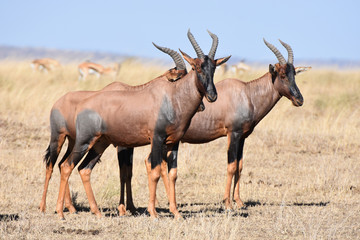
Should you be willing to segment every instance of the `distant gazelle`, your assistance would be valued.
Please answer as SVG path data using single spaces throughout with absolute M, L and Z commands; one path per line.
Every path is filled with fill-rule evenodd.
M 106 67 L 102 66 L 102 65 L 87 61 L 87 62 L 80 63 L 78 67 L 79 75 L 79 80 L 86 80 L 87 76 L 90 74 L 94 74 L 98 76 L 98 78 L 102 75 L 110 75 L 114 77 L 115 77 L 118 72 L 120 67 L 119 64 L 116 64 L 112 67 Z
M 47 72 L 55 69 L 61 66 L 59 62 L 57 60 L 50 58 L 44 58 L 40 59 L 36 59 L 32 61 L 31 66 L 34 70 L 43 72 Z
M 224 65 L 219 66 L 219 74 L 220 72 L 223 76 L 224 75 L 228 73 L 235 74 L 235 75 L 239 75 L 250 70 L 251 68 L 249 65 L 245 64 L 243 60 L 235 64 L 231 65 L 227 64 L 222 64 Z

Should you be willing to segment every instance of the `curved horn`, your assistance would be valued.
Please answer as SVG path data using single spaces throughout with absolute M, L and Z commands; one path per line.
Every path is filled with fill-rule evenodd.
M 288 63 L 294 64 L 293 63 L 294 58 L 293 54 L 293 51 L 291 47 L 289 47 L 291 46 L 283 42 L 279 39 L 280 43 L 285 47 L 288 52 Z
M 184 61 L 178 52 L 177 52 L 173 50 L 168 48 L 162 47 L 159 46 L 154 43 L 153 44 L 154 46 L 161 51 L 171 56 L 173 60 L 175 63 L 177 70 L 185 70 L 186 68 L 185 62 Z
M 200 47 L 196 41 L 194 37 L 190 31 L 190 30 L 189 28 L 187 35 L 196 53 L 198 58 L 202 58 L 204 57 L 204 53 L 202 51 Z
M 214 59 L 215 58 L 215 54 L 217 49 L 218 43 L 218 37 L 214 34 L 212 33 L 208 30 L 207 30 L 209 34 L 213 40 L 212 46 L 210 50 L 208 55 L 210 59 Z
M 274 53 L 278 60 L 281 65 L 282 65 L 286 64 L 286 60 L 285 59 L 276 47 L 269 43 L 263 38 L 263 40 L 267 47 Z

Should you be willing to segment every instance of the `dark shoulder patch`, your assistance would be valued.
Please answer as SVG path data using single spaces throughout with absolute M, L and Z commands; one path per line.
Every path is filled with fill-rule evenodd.
M 167 96 L 164 96 L 161 106 L 159 110 L 155 128 L 155 131 L 158 133 L 166 135 L 166 127 L 170 125 L 175 123 L 176 114 L 175 113 L 173 106 L 171 102 Z
M 76 120 L 76 129 L 77 133 L 80 130 L 82 132 L 86 131 L 90 133 L 97 133 L 101 132 L 102 133 L 106 131 L 106 124 L 98 113 L 92 110 L 86 109 L 85 109 L 78 114 Z
M 175 120 L 175 112 L 173 106 L 171 102 L 168 98 L 167 96 L 163 96 L 165 97 L 163 98 L 159 113 L 159 118 L 168 123 L 173 124 Z
M 66 126 L 66 122 L 63 116 L 58 109 L 52 109 L 50 115 L 50 123 L 51 131 L 52 133 L 56 133 L 60 131 L 60 129 L 68 127 Z

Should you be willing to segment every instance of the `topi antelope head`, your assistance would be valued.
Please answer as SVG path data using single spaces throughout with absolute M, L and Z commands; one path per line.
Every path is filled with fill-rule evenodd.
M 282 45 L 284 46 L 288 53 L 288 58 L 287 62 L 278 49 L 273 45 L 269 43 L 264 39 L 263 40 L 267 47 L 274 53 L 277 58 L 279 62 L 274 66 L 270 64 L 269 67 L 269 72 L 271 73 L 273 81 L 275 87 L 281 95 L 286 97 L 292 101 L 293 105 L 298 107 L 303 105 L 303 97 L 295 82 L 295 77 L 296 73 L 301 71 L 294 67 L 293 62 L 294 60 L 293 51 L 289 45 L 279 40 Z

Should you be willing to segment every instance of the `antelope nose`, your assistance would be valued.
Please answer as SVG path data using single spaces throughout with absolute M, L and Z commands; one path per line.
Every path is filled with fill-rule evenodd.
M 292 100 L 293 105 L 297 107 L 299 107 L 303 105 L 304 101 L 303 97 L 302 96 L 301 94 L 300 96 L 296 98 L 294 97 Z
M 208 102 L 212 102 L 216 101 L 217 97 L 217 92 L 215 91 L 209 91 L 207 95 L 206 94 L 206 98 Z

